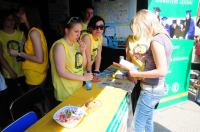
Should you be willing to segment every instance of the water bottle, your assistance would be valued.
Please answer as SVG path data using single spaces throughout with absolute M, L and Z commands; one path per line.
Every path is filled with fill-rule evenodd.
M 124 60 L 124 56 L 119 56 L 119 62 L 122 60 Z
M 86 85 L 86 90 L 91 90 L 92 85 L 92 81 L 85 81 Z
M 86 90 L 91 90 L 92 85 L 92 81 L 85 81 L 86 85 Z M 90 73 L 88 70 L 87 73 Z

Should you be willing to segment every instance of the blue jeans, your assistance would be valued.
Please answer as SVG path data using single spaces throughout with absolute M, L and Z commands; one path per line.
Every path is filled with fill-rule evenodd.
M 155 108 L 156 104 L 158 104 L 161 98 L 164 94 L 165 93 L 165 89 L 164 86 L 159 86 L 151 88 L 153 87 L 149 85 L 146 85 L 145 87 L 146 89 L 143 88 L 140 94 L 136 107 L 134 116 L 134 120 L 133 124 L 134 130 L 136 132 L 153 132 L 153 112 Z

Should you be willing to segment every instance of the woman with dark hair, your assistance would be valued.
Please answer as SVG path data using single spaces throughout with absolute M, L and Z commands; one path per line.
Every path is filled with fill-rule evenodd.
M 81 31 L 82 29 L 82 24 L 81 26 L 82 21 L 77 17 L 70 17 L 65 21 L 64 32 L 64 37 L 56 41 L 52 46 L 50 50 L 50 56 L 51 68 L 53 84 L 55 90 L 54 94 L 57 101 L 63 101 L 69 96 L 82 87 L 84 81 L 92 80 L 93 77 L 92 74 L 86 73 L 88 74 L 83 75 L 84 71 L 85 70 L 83 70 L 86 64 L 86 57 L 85 52 L 86 48 L 85 43 L 79 40 Z
M 10 50 L 10 54 L 14 56 L 18 56 L 24 58 L 25 60 L 22 65 L 22 68 L 24 72 L 26 80 L 26 84 L 27 83 L 29 88 L 36 87 L 42 85 L 46 78 L 48 66 L 48 51 L 46 39 L 43 32 L 41 28 L 41 22 L 39 18 L 39 16 L 34 10 L 34 8 L 20 8 L 20 9 L 17 13 L 20 23 L 22 23 L 26 26 L 28 30 L 27 39 L 25 43 L 24 52 L 20 52 L 16 50 Z
M 21 88 L 25 85 L 25 81 L 24 74 L 22 68 L 22 62 L 20 58 L 11 56 L 10 55 L 8 51 L 10 50 L 8 49 L 14 49 L 19 50 L 23 49 L 25 39 L 24 36 L 23 32 L 20 31 L 15 29 L 16 23 L 16 18 L 13 11 L 11 10 L 4 12 L 3 21 L 3 28 L 4 29 L 0 30 L 0 59 L 2 63 L 2 75 L 3 75 L 8 86 L 8 91 L 11 98 L 13 100 L 22 94 L 23 92 Z
M 83 13 L 82 11 L 83 16 L 82 20 L 83 18 L 82 27 L 82 31 L 86 31 L 87 29 L 88 24 L 91 19 L 93 16 L 94 8 L 91 6 L 86 6 L 88 7 L 84 8 Z
M 86 45 L 86 50 L 87 64 L 86 69 L 88 72 L 92 72 L 92 66 L 95 61 L 95 67 L 94 72 L 98 73 L 100 68 L 101 62 L 101 55 L 102 47 L 103 37 L 102 35 L 104 31 L 105 24 L 104 19 L 99 16 L 93 16 L 88 24 L 88 28 L 87 26 L 88 32 L 84 32 L 81 37 L 81 38 Z

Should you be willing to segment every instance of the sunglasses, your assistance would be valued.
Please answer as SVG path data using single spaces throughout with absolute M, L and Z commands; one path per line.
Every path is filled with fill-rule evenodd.
M 76 22 L 80 22 L 82 20 L 78 17 L 72 17 L 68 20 L 67 24 L 70 24 Z
M 104 28 L 104 25 L 99 25 L 101 26 L 94 26 L 93 29 L 96 30 L 101 29 L 99 30 L 104 30 L 105 26 Z

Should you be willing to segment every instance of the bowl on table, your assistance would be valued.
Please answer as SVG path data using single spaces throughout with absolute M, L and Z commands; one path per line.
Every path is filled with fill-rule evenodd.
M 66 128 L 73 128 L 78 125 L 83 118 L 85 114 L 85 110 L 80 107 L 76 106 L 66 106 L 64 107 L 63 107 L 54 113 L 56 114 L 53 115 L 53 119 L 59 124 Z

